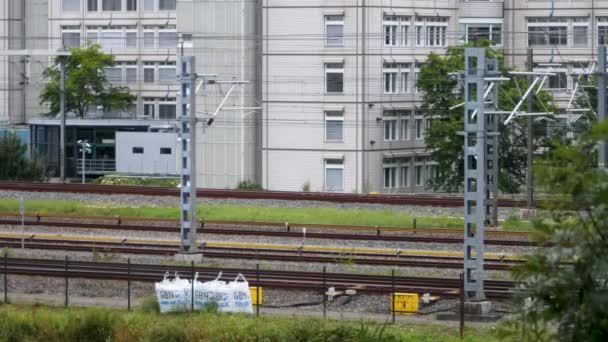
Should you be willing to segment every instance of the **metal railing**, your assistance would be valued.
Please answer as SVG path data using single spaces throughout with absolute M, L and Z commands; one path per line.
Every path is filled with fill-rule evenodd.
M 85 174 L 97 174 L 116 171 L 116 161 L 113 159 L 85 159 Z M 82 159 L 78 159 L 77 164 L 77 168 L 76 172 L 79 174 L 82 174 Z

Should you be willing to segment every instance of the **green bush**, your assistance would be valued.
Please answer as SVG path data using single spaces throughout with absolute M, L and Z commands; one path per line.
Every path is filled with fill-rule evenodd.
M 156 296 L 155 297 L 154 295 L 143 298 L 139 306 L 139 310 L 145 312 L 155 313 L 159 313 L 160 311 L 159 303 L 158 302 Z
M 65 335 L 66 341 L 106 342 L 112 337 L 113 329 L 119 319 L 115 314 L 108 310 L 100 309 L 90 309 L 83 312 L 74 313 L 69 319 L 65 329 Z
M 237 189 L 242 190 L 263 190 L 263 187 L 259 184 L 252 181 L 247 180 L 239 182 Z
M 171 187 L 177 187 L 180 182 L 178 178 L 159 178 L 131 177 L 109 176 L 105 176 L 97 179 L 93 182 L 94 184 L 105 185 L 115 185 L 138 186 L 148 186 Z

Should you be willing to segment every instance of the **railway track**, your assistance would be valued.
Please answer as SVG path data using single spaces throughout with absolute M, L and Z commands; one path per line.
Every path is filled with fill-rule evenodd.
M 4 266 L 8 274 L 32 276 L 61 277 L 113 280 L 127 280 L 147 282 L 156 282 L 162 279 L 165 272 L 178 272 L 182 278 L 190 279 L 195 272 L 199 272 L 199 279 L 203 281 L 215 278 L 219 272 L 223 272 L 224 279 L 232 279 L 239 273 L 243 273 L 250 281 L 252 285 L 256 284 L 256 271 L 251 269 L 196 267 L 165 265 L 113 263 L 34 259 L 6 258 Z M 398 292 L 428 293 L 446 298 L 454 298 L 458 297 L 459 280 L 439 278 L 391 276 L 335 273 L 259 270 L 259 286 L 270 288 L 301 289 L 324 291 L 329 287 L 334 287 L 338 290 L 355 289 L 359 292 L 374 293 L 390 293 L 393 289 Z M 510 298 L 515 283 L 508 281 L 484 280 L 485 293 L 488 298 L 497 300 Z
M 197 189 L 197 196 L 211 198 L 265 199 L 311 201 L 319 201 L 343 203 L 370 203 L 394 205 L 407 205 L 453 207 L 462 207 L 464 202 L 463 197 L 451 196 L 421 195 L 392 195 L 380 194 L 374 195 L 356 194 L 312 192 L 264 191 L 214 189 Z M 0 189 L 5 190 L 22 191 L 55 192 L 99 194 L 124 194 L 158 196 L 179 196 L 179 189 L 167 187 L 124 186 L 68 184 L 35 183 L 21 182 L 0 182 Z M 502 207 L 522 207 L 526 205 L 525 201 L 506 199 L 499 199 L 498 205 Z
M 208 258 L 261 260 L 268 261 L 318 263 L 331 263 L 402 267 L 440 268 L 445 269 L 463 269 L 462 258 L 454 257 L 398 255 L 358 253 L 343 253 L 323 251 L 283 250 L 253 248 L 215 247 L 203 246 L 202 251 L 204 256 Z M 54 239 L 25 239 L 0 237 L 0 247 L 34 249 L 110 253 L 172 256 L 178 252 L 178 245 L 125 242 L 114 242 L 86 241 Z M 510 266 L 521 263 L 522 260 L 485 258 L 484 268 L 488 270 L 508 270 Z
M 201 221 L 199 232 L 205 234 L 278 237 L 291 238 L 308 238 L 338 240 L 380 241 L 458 244 L 463 243 L 463 238 L 448 236 L 434 236 L 438 235 L 463 235 L 462 231 L 458 230 L 419 228 L 413 229 L 393 227 L 340 226 L 336 225 L 307 225 L 303 224 L 291 225 L 283 223 L 263 222 L 215 221 Z M 23 225 L 66 228 L 167 232 L 179 232 L 179 227 L 170 223 L 178 223 L 174 220 L 150 218 L 135 218 L 88 216 L 68 216 L 29 214 Z M 486 239 L 485 243 L 489 245 L 512 246 L 537 246 L 532 242 L 520 239 Z M 525 233 L 519 232 L 487 231 L 488 236 L 496 235 L 510 237 L 527 237 Z M 0 219 L 0 225 L 20 225 L 22 220 L 14 219 Z M 0 217 L 14 217 L 20 215 L 15 213 L 0 213 Z M 342 233 L 342 231 L 350 229 L 357 232 Z M 359 232 L 368 230 L 372 234 L 363 234 Z M 300 229 L 297 232 L 291 229 Z M 256 229 L 249 228 L 254 225 Z M 303 228 L 307 228 L 305 234 Z

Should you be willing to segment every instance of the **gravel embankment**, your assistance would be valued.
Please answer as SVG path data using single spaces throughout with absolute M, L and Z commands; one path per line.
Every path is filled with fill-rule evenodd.
M 75 279 L 69 279 L 69 296 L 84 305 L 103 305 L 113 307 L 126 307 L 127 289 L 126 281 Z M 62 304 L 65 293 L 65 282 L 63 278 L 40 277 L 9 275 L 8 280 L 9 300 L 12 296 L 29 301 L 33 301 L 53 298 L 53 303 Z M 263 300 L 265 308 L 287 310 L 292 313 L 303 312 L 323 312 L 321 291 L 302 291 L 264 288 Z M 344 315 L 353 313 L 390 315 L 390 306 L 389 295 L 371 294 L 357 294 L 351 297 L 346 296 L 338 297 L 328 303 L 327 311 Z M 14 257 L 26 256 L 32 258 L 53 258 L 62 259 L 67 254 L 71 260 L 92 260 L 90 254 L 78 252 L 69 253 L 32 250 L 11 250 Z M 311 271 L 320 271 L 322 264 L 286 263 L 264 262 L 259 266 L 263 269 L 271 269 Z M 341 272 L 374 274 L 388 274 L 388 268 L 351 266 L 331 264 L 327 266 L 327 272 Z M 135 307 L 144 299 L 154 295 L 154 283 L 132 282 L 132 302 Z M 397 275 L 448 277 L 456 277 L 460 270 L 438 270 L 430 272 L 426 269 L 399 269 Z M 252 269 L 256 262 L 252 260 L 217 260 L 208 259 L 202 264 L 206 266 Z M 454 300 L 441 300 L 429 305 L 421 305 L 420 312 L 421 316 L 431 318 L 433 313 L 452 310 L 455 304 Z M 135 255 L 130 257 L 133 263 L 171 263 L 171 258 L 152 256 L 143 256 Z M 125 256 L 105 255 L 102 261 L 111 262 L 126 262 Z M 511 311 L 509 305 L 497 302 L 493 304 L 496 310 L 503 312 Z M 4 288 L 3 277 L 0 277 L 0 288 Z M 255 286 L 255 279 L 249 279 L 250 286 Z
M 230 205 L 276 207 L 293 208 L 330 208 L 360 210 L 388 210 L 416 216 L 443 217 L 441 216 L 458 217 L 463 217 L 463 207 L 442 207 L 374 204 L 362 203 L 338 203 L 315 201 L 297 201 L 254 199 L 210 198 L 198 198 L 199 203 L 205 205 Z M 0 199 L 18 199 L 21 195 L 25 199 L 78 201 L 84 203 L 123 207 L 139 207 L 143 206 L 154 207 L 174 207 L 179 205 L 179 197 L 128 195 L 106 195 L 67 193 L 33 192 L 1 191 Z M 511 216 L 519 216 L 519 208 L 499 208 L 499 219 L 505 219 Z

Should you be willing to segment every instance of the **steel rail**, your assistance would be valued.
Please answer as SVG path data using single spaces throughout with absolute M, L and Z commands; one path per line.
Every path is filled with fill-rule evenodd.
M 370 203 L 396 205 L 434 206 L 447 207 L 462 207 L 464 202 L 463 198 L 454 196 L 420 195 L 357 194 L 312 192 L 265 191 L 215 189 L 197 189 L 197 196 L 211 198 L 269 199 L 284 200 L 318 201 L 344 203 Z M 125 186 L 99 185 L 35 183 L 21 182 L 0 182 L 0 189 L 4 190 L 23 191 L 54 192 L 84 193 L 91 194 L 124 194 L 158 196 L 179 196 L 179 189 L 167 187 Z M 522 207 L 526 205 L 525 201 L 506 199 L 499 199 L 498 204 L 502 207 Z
M 334 287 L 338 290 L 353 288 L 360 292 L 375 293 L 390 293 L 392 289 L 390 276 L 355 274 L 311 272 L 260 270 L 260 286 L 271 288 L 304 289 L 323 291 L 322 284 L 324 275 L 328 287 Z M 67 273 L 68 277 L 79 278 L 114 280 L 127 280 L 127 266 L 130 271 L 130 277 L 131 281 L 153 282 L 160 281 L 166 272 L 180 272 L 182 278 L 188 279 L 192 269 L 188 266 L 158 265 L 139 264 L 103 263 L 76 261 L 71 261 Z M 396 276 L 394 279 L 396 292 L 404 292 L 429 293 L 448 298 L 454 298 L 458 296 L 458 279 L 452 279 L 417 277 L 408 277 Z M 63 277 L 66 275 L 64 260 L 50 260 L 7 258 L 7 271 L 11 274 L 34 276 Z M 239 273 L 243 273 L 246 278 L 252 278 L 255 274 L 255 270 L 247 269 L 195 267 L 201 281 L 215 278 L 219 272 L 223 272 L 223 279 L 232 279 Z M 507 281 L 486 280 L 486 295 L 492 299 L 506 299 L 511 296 L 514 283 Z
M 361 265 L 432 268 L 461 269 L 463 266 L 461 262 L 455 262 L 457 258 L 446 257 L 404 256 L 381 255 L 380 258 L 367 255 L 355 254 L 345 256 L 338 253 L 325 252 L 313 252 L 283 251 L 256 249 L 212 247 L 206 247 L 202 250 L 204 257 L 227 259 L 251 259 L 287 262 L 330 263 L 345 263 Z M 34 242 L 28 240 L 24 240 L 24 248 L 31 249 L 95 252 L 129 254 L 154 255 L 172 256 L 178 252 L 178 248 L 165 245 L 153 244 L 98 242 L 83 242 L 71 240 L 49 240 L 41 239 Z M 514 264 L 522 262 L 518 260 L 486 259 L 485 268 L 489 270 L 507 270 Z M 22 244 L 20 238 L 0 238 L 0 247 L 20 248 Z
M 415 234 L 411 235 L 389 235 L 367 234 L 348 234 L 310 232 L 306 231 L 306 238 L 338 240 L 379 241 L 411 242 L 453 244 L 459 244 L 463 243 L 463 238 L 449 237 L 421 236 Z M 32 221 L 24 221 L 24 225 L 29 226 L 38 226 L 68 228 L 93 229 L 122 230 L 165 232 L 178 232 L 180 228 L 173 226 L 127 225 L 112 223 L 86 223 L 80 222 Z M 264 236 L 291 238 L 303 238 L 303 232 L 288 231 L 264 230 L 254 230 L 239 228 L 235 229 L 217 228 L 209 228 L 203 226 L 197 230 L 201 233 L 220 235 Z M 489 245 L 510 246 L 539 246 L 533 242 L 524 240 L 510 240 L 486 239 L 485 243 Z M 22 221 L 12 220 L 0 220 L 0 224 L 9 225 L 20 225 Z

